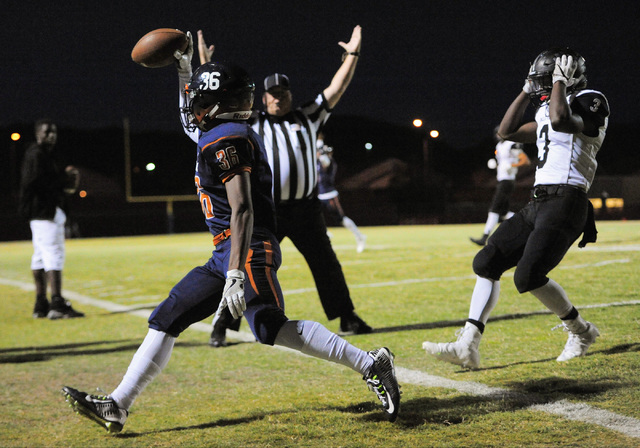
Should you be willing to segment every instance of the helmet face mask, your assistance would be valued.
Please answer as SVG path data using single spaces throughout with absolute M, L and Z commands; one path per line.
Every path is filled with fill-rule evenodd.
M 226 62 L 209 62 L 199 67 L 193 74 L 190 81 L 183 89 L 184 105 L 181 109 L 181 117 L 184 127 L 190 130 L 198 128 L 204 131 L 210 130 L 215 124 L 214 119 L 221 120 L 247 120 L 251 115 L 255 86 L 244 69 Z
M 544 51 L 537 56 L 530 69 L 528 77 L 532 84 L 533 88 L 533 92 L 529 94 L 530 100 L 537 108 L 549 100 L 553 85 L 553 72 L 555 68 L 555 59 L 563 55 L 572 56 L 577 63 L 577 67 L 574 76 L 575 81 L 572 85 L 567 87 L 567 93 L 571 93 L 586 88 L 587 83 L 586 72 L 586 67 L 584 58 L 575 51 L 567 47 L 562 48 L 554 48 Z

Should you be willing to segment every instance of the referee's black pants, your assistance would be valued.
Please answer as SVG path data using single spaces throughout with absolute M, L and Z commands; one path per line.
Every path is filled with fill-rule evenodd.
M 351 312 L 354 308 L 341 266 L 333 249 L 329 238 L 320 200 L 315 196 L 300 200 L 290 201 L 276 205 L 277 225 L 276 238 L 281 242 L 285 237 L 289 238 L 304 257 L 312 273 L 325 314 L 329 320 L 334 319 Z

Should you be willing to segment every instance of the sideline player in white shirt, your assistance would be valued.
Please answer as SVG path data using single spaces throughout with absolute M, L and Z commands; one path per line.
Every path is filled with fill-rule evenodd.
M 524 151 L 522 144 L 496 137 L 498 141 L 495 152 L 495 159 L 488 160 L 488 168 L 497 170 L 496 178 L 498 182 L 494 193 L 485 226 L 483 235 L 479 239 L 470 238 L 471 241 L 481 246 L 485 245 L 489 236 L 495 227 L 499 222 L 510 218 L 515 213 L 509 210 L 510 204 L 510 198 L 515 188 L 515 182 L 519 167 L 530 165 L 530 160 Z
M 565 290 L 547 275 L 562 259 L 571 245 L 584 233 L 580 247 L 597 239 L 592 207 L 587 195 L 595 174 L 597 163 L 595 157 L 603 142 L 608 124 L 609 108 L 608 101 L 601 92 L 586 89 L 586 67 L 584 58 L 570 48 L 556 48 L 540 53 L 531 67 L 522 91 L 509 107 L 497 131 L 501 138 L 524 143 L 536 142 L 538 150 L 537 170 L 531 200 L 525 207 L 498 227 L 485 246 L 474 258 L 473 269 L 478 278 L 471 299 L 469 317 L 456 342 L 446 343 L 423 342 L 423 347 L 427 353 L 443 360 L 469 368 L 478 368 L 480 357 L 478 347 L 489 316 L 499 297 L 501 274 L 515 266 L 514 283 L 520 293 L 530 292 L 561 319 L 562 325 L 568 333 L 568 341 L 556 361 L 566 361 L 585 354 L 600 333 L 595 325 L 584 320 L 569 300 Z M 535 122 L 521 123 L 530 100 L 537 107 Z

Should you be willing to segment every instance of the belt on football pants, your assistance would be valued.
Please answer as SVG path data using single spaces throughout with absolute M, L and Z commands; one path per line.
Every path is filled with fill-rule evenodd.
M 218 234 L 213 237 L 213 245 L 216 246 L 227 239 L 231 236 L 231 232 L 230 229 L 225 229 L 224 231 Z
M 535 200 L 538 199 L 543 199 L 552 196 L 562 196 L 569 192 L 583 191 L 582 189 L 576 186 L 563 184 L 559 185 L 539 185 L 534 187 L 531 192 L 531 198 Z

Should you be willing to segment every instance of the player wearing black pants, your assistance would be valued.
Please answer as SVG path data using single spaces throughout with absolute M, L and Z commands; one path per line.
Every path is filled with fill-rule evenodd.
M 500 290 L 500 278 L 505 271 L 515 266 L 514 283 L 520 293 L 530 292 L 558 317 L 569 336 L 563 351 L 556 359 L 561 362 L 585 355 L 589 347 L 600 334 L 595 325 L 584 320 L 572 304 L 563 288 L 547 276 L 560 262 L 572 244 L 584 233 L 580 248 L 589 242 L 595 242 L 596 233 L 593 212 L 587 193 L 593 181 L 597 165 L 595 158 L 603 142 L 608 124 L 609 106 L 606 98 L 601 92 L 586 89 L 586 68 L 584 59 L 570 48 L 558 48 L 545 51 L 538 56 L 531 67 L 523 89 L 506 112 L 498 131 L 499 137 L 514 141 L 536 143 L 538 148 L 538 163 L 530 202 L 521 210 L 498 227 L 485 246 L 474 258 L 473 268 L 477 278 L 471 300 L 468 320 L 456 342 L 444 343 L 424 342 L 423 347 L 427 353 L 445 361 L 471 368 L 478 368 L 480 358 L 478 347 L 490 314 L 497 302 Z M 524 113 L 530 102 L 538 107 L 534 122 L 521 124 Z
M 270 167 L 273 173 L 273 192 L 277 217 L 277 235 L 279 242 L 288 236 L 305 258 L 313 275 L 323 308 L 329 320 L 340 318 L 339 335 L 371 333 L 372 329 L 356 314 L 341 266 L 326 234 L 327 228 L 317 196 L 317 142 L 318 135 L 352 79 L 360 52 L 361 42 L 361 27 L 356 25 L 349 42 L 338 43 L 345 50 L 342 63 L 329 85 L 313 100 L 293 109 L 289 77 L 276 72 L 264 80 L 264 93 L 262 98 L 265 111 L 254 115 L 250 121 L 252 127 L 264 141 Z M 209 344 L 214 347 L 226 346 L 226 328 L 238 329 L 239 322 L 234 321 L 226 311 L 214 321 Z M 204 43 L 203 34 L 198 32 L 201 63 L 210 60 L 213 50 Z

